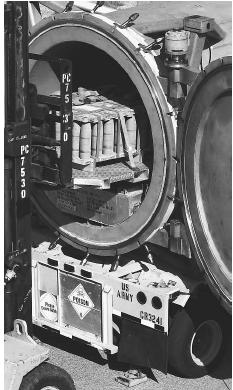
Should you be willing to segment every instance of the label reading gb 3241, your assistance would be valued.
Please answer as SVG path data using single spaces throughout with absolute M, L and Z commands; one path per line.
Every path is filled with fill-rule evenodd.
M 162 326 L 163 324 L 162 318 L 153 314 L 147 313 L 149 312 L 141 311 L 140 312 L 140 318 L 144 320 L 149 321 L 155 324 Z

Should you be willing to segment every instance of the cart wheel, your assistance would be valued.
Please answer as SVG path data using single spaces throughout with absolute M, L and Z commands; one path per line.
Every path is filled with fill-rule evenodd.
M 191 316 L 189 312 L 184 309 L 176 313 L 172 321 L 168 342 L 169 344 L 169 364 L 180 376 L 196 378 L 206 375 L 209 370 L 214 364 L 216 361 L 223 344 L 223 337 L 222 328 L 219 321 L 213 316 L 209 314 L 201 315 L 195 310 Z
M 23 379 L 19 390 L 75 390 L 75 386 L 73 381 L 69 374 L 64 370 L 56 366 L 49 363 L 43 363 L 37 367 L 27 374 Z

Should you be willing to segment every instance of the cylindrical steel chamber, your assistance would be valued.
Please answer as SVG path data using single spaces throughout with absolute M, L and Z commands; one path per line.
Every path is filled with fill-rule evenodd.
M 207 279 L 229 309 L 231 302 L 231 272 L 229 254 L 231 243 L 229 232 L 231 216 L 228 212 L 230 192 L 228 172 L 231 156 L 224 138 L 225 131 L 229 137 L 231 114 L 229 103 L 230 95 L 229 63 L 219 64 L 216 74 L 211 70 L 206 72 L 206 79 L 193 90 L 185 105 L 184 128 L 178 135 L 179 152 L 176 147 L 176 124 L 159 79 L 159 69 L 153 52 L 148 53 L 138 49 L 138 44 L 147 45 L 149 39 L 131 28 L 121 29 L 105 16 L 75 12 L 53 16 L 41 21 L 34 29 L 30 37 L 30 52 L 71 59 L 73 68 L 73 91 L 97 90 L 108 99 L 104 102 L 75 108 L 73 136 L 73 152 L 74 174 L 81 175 L 77 165 L 83 164 L 83 175 L 88 178 L 94 175 L 85 168 L 91 158 L 97 158 L 101 148 L 100 159 L 95 171 L 103 181 L 109 179 L 109 189 L 84 188 L 61 190 L 48 189 L 38 184 L 33 184 L 33 200 L 40 214 L 58 232 L 63 240 L 74 247 L 93 254 L 105 256 L 115 256 L 138 248 L 150 239 L 168 220 L 174 208 L 174 199 L 176 188 L 176 165 L 178 160 L 179 187 L 180 195 L 184 202 L 184 215 L 193 253 L 198 263 L 205 271 Z M 59 88 L 56 68 L 42 62 L 29 61 L 31 82 L 36 84 L 39 94 L 51 94 Z M 128 151 L 123 132 L 118 132 L 119 122 L 128 132 L 131 152 L 139 167 L 143 166 L 144 173 L 136 179 L 128 176 L 129 172 L 122 171 L 118 160 Z M 102 104 L 103 110 L 95 115 L 90 110 Z M 82 107 L 86 109 L 85 116 L 76 110 Z M 202 103 L 203 110 L 195 108 L 198 101 Z M 189 129 L 196 123 L 197 127 L 192 130 L 193 140 Z M 223 106 L 227 111 L 227 115 L 222 115 Z M 116 110 L 120 114 L 121 122 L 115 114 Z M 225 198 L 221 194 L 220 187 L 224 189 Z M 224 86 L 221 91 L 215 84 Z M 211 176 L 209 188 L 207 179 Z M 209 243 L 213 239 L 215 246 Z M 127 157 L 124 164 L 129 164 Z M 219 250 L 216 256 L 216 245 Z M 197 94 L 199 88 L 202 95 Z
M 124 30 L 119 29 L 108 19 L 102 16 L 92 16 L 91 14 L 69 13 L 43 20 L 36 27 L 30 38 L 30 52 L 50 56 L 68 58 L 72 60 L 73 68 L 73 90 L 78 90 L 81 84 L 86 88 L 93 89 L 99 86 L 117 84 L 123 99 L 130 89 L 144 114 L 135 112 L 138 117 L 139 135 L 143 140 L 140 145 L 142 162 L 149 171 L 148 179 L 142 185 L 143 199 L 135 212 L 125 217 L 120 224 L 107 225 L 90 223 L 89 219 L 77 218 L 61 211 L 48 198 L 48 192 L 38 185 L 34 185 L 33 196 L 34 200 L 40 211 L 52 226 L 59 231 L 62 237 L 72 245 L 96 254 L 111 255 L 118 253 L 124 253 L 140 246 L 159 228 L 166 222 L 173 208 L 172 198 L 174 194 L 175 178 L 175 147 L 174 122 L 168 114 L 170 110 L 163 91 L 157 79 L 158 73 L 157 65 L 152 54 L 135 51 L 139 43 L 146 44 L 146 38 L 130 29 Z M 59 88 L 55 69 L 42 62 L 30 61 L 31 82 L 35 83 L 39 93 L 51 94 Z M 93 122 L 91 138 L 91 123 L 83 123 L 80 128 L 79 141 L 79 157 L 88 159 L 91 153 L 91 149 L 95 149 L 92 143 L 95 136 L 94 132 L 95 128 Z M 103 155 L 109 155 L 114 148 L 114 125 L 113 118 L 103 122 Z M 129 120 L 126 116 L 125 122 L 129 129 L 129 138 L 133 139 L 134 145 L 136 136 L 132 131 L 136 125 L 133 118 Z M 130 185 L 130 190 L 137 190 L 137 183 Z M 121 103 L 121 99 L 118 95 L 114 100 Z M 101 189 L 97 197 L 101 197 Z M 75 190 L 77 195 L 80 190 Z

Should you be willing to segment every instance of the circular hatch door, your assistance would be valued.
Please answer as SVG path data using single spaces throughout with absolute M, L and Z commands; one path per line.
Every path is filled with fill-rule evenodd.
M 230 56 L 213 62 L 198 76 L 193 85 L 186 101 L 183 116 L 181 136 L 181 147 L 179 183 L 179 187 L 184 203 L 184 214 L 190 237 L 190 241 L 194 255 L 199 265 L 203 269 L 210 286 L 229 311 L 231 307 L 231 284 L 232 234 L 231 230 L 232 222 L 231 214 L 232 202 L 232 174 L 231 167 L 232 145 L 232 61 Z

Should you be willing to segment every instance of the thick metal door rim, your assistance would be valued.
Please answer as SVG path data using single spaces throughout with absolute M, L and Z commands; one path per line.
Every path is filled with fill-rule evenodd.
M 164 183 L 166 187 L 165 183 L 170 180 L 174 183 L 174 170 L 175 164 L 173 159 L 172 158 L 173 161 L 169 161 L 169 168 L 167 162 L 166 173 L 167 173 L 164 177 Z M 170 205 L 169 207 L 166 206 L 167 210 L 160 225 L 160 226 L 163 224 L 170 214 L 173 207 L 173 204 L 171 200 L 170 202 L 169 201 Z M 109 242 L 104 243 L 102 244 L 101 242 L 102 248 L 105 246 L 107 251 L 107 247 L 116 245 L 119 243 L 116 241 L 112 241 L 109 246 Z M 165 124 L 165 119 L 168 124 L 168 122 L 169 118 L 166 117 L 166 113 L 163 113 L 161 120 L 162 124 L 163 122 L 163 127 Z M 35 39 L 42 34 L 47 31 L 51 31 L 48 29 L 43 31 L 37 36 L 35 37 L 32 36 L 32 45 Z M 153 229 L 149 229 L 149 233 L 147 233 L 147 237 L 149 237 L 155 231 L 154 227 Z M 142 232 L 142 228 L 140 225 L 140 229 L 137 231 L 136 235 L 134 232 L 134 237 Z M 171 182 L 169 186 L 170 187 L 169 194 L 170 195 L 172 195 L 173 189 L 172 191 L 172 187 Z M 172 134 L 164 134 L 164 131 L 163 133 L 163 137 L 167 136 L 172 137 Z M 85 238 L 81 244 L 85 246 L 86 241 Z M 138 34 L 137 33 L 133 31 L 132 34 L 137 36 Z M 148 221 L 147 220 L 147 225 L 150 224 L 149 220 L 151 219 L 150 217 Z M 126 34 L 125 30 L 123 34 L 127 36 L 128 32 Z M 172 147 L 170 143 L 168 143 L 168 147 Z M 158 96 L 156 93 L 156 100 L 158 100 Z M 64 234 L 64 229 L 62 229 L 62 234 Z M 150 94 L 153 95 L 152 91 L 150 91 Z M 132 42 L 129 42 L 131 46 L 132 46 Z M 162 107 L 164 103 L 164 101 L 163 100 L 162 103 Z M 112 26 L 112 22 L 107 21 L 111 24 Z M 121 51 L 124 48 L 120 47 Z M 144 53 L 143 55 L 143 59 L 145 57 Z M 155 64 L 153 64 L 153 69 L 155 66 Z M 160 104 L 161 102 L 161 95 L 160 97 Z M 169 175 L 169 171 L 167 170 L 170 170 L 170 177 Z M 87 28 L 86 26 L 82 26 L 82 27 Z M 66 27 L 69 24 L 65 24 Z M 121 30 L 119 34 L 122 34 Z M 114 41 L 114 44 L 116 44 L 116 41 Z M 161 105 L 159 109 L 160 111 L 161 109 Z M 154 210 L 157 207 L 153 207 Z M 97 29 L 98 34 L 100 33 Z M 140 40 L 142 39 L 140 35 Z M 171 149 L 170 151 L 168 150 L 171 154 Z M 147 76 L 148 79 L 148 73 L 146 76 Z M 171 180 L 172 175 L 173 179 Z M 76 17 L 77 19 L 77 15 L 75 15 Z M 108 34 L 108 38 L 109 40 L 109 36 Z M 135 66 L 135 62 L 133 62 L 134 64 Z M 144 73 L 144 77 L 145 79 L 145 75 Z M 88 17 L 90 17 L 89 14 Z

